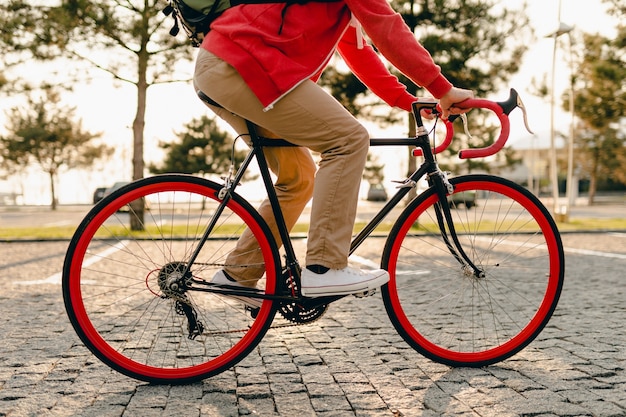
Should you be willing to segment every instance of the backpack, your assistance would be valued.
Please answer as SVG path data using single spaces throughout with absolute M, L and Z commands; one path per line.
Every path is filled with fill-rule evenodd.
M 174 25 L 170 31 L 170 35 L 175 36 L 179 33 L 180 29 L 179 25 L 182 26 L 193 46 L 198 48 L 209 29 L 211 23 L 227 9 L 234 6 L 242 4 L 256 4 L 283 3 L 287 5 L 300 4 L 304 4 L 311 1 L 322 2 L 333 2 L 341 0 L 169 0 L 169 4 L 163 9 L 163 13 L 167 16 L 171 15 L 174 20 Z

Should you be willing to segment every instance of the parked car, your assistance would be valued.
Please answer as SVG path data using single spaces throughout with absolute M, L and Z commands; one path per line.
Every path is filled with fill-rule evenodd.
M 370 184 L 370 187 L 368 191 L 367 198 L 368 201 L 383 201 L 381 202 L 387 201 L 388 197 L 386 190 L 382 184 L 377 183 L 375 184 Z
M 121 181 L 119 182 L 115 182 L 113 185 L 113 186 L 107 188 L 104 193 L 103 198 L 109 195 L 118 189 L 130 183 L 126 181 Z
M 95 204 L 101 200 L 104 196 L 104 194 L 107 189 L 107 187 L 100 187 L 96 188 L 93 194 L 93 204 Z
M 107 188 L 105 192 L 104 193 L 103 198 L 108 196 L 117 190 L 130 183 L 127 181 L 118 181 L 120 182 L 115 182 L 112 187 Z M 146 210 L 150 210 L 150 202 L 144 199 L 144 209 Z M 129 208 L 127 204 L 126 206 L 121 207 L 118 211 L 123 212 L 129 212 Z

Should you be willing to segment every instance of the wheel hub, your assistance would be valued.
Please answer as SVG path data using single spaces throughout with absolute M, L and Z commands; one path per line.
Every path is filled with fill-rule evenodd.
M 187 271 L 185 274 L 186 264 L 182 262 L 170 262 L 162 267 L 158 274 L 157 282 L 162 292 L 167 296 L 171 298 L 179 299 L 187 290 L 191 281 L 191 272 Z

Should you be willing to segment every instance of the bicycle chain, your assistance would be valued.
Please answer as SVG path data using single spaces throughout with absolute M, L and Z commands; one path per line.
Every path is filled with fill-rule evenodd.
M 171 262 L 163 267 L 158 275 L 158 281 L 159 287 L 163 293 L 161 297 L 165 299 L 169 298 L 175 302 L 174 309 L 177 314 L 187 316 L 190 331 L 189 338 L 193 339 L 200 334 L 213 335 L 245 332 L 250 329 L 244 329 L 210 332 L 206 332 L 203 323 L 195 316 L 192 303 L 184 293 L 191 283 L 192 277 L 188 271 L 188 277 L 182 277 L 186 266 L 183 262 Z M 310 306 L 306 306 L 301 303 L 294 302 L 281 304 L 278 311 L 283 318 L 289 322 L 288 324 L 277 324 L 269 327 L 273 329 L 293 327 L 314 322 L 323 316 L 328 308 L 328 304 Z M 286 278 L 286 286 L 293 293 L 297 293 L 297 285 L 288 272 L 284 270 L 283 274 Z M 223 265 L 201 264 L 207 266 L 225 266 Z M 255 313 L 250 311 L 251 315 Z
M 218 335 L 238 333 L 243 333 L 249 331 L 248 327 L 245 329 L 218 331 L 204 332 L 203 335 Z M 307 323 L 290 323 L 286 324 L 278 324 L 274 325 L 274 324 L 270 326 L 270 329 L 278 329 L 292 327 L 297 327 Z

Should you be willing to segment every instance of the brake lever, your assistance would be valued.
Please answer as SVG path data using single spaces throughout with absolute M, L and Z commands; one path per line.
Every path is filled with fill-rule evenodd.
M 461 119 L 463 124 L 465 134 L 468 136 L 469 140 L 473 140 L 473 138 L 469 130 L 468 123 L 468 121 L 466 113 L 462 113 L 460 116 Z
M 534 134 L 529 125 L 527 111 L 525 106 L 519 95 L 517 97 L 517 106 L 521 109 L 523 116 L 523 121 L 526 129 L 530 134 Z

